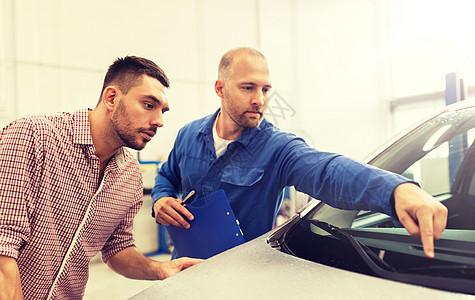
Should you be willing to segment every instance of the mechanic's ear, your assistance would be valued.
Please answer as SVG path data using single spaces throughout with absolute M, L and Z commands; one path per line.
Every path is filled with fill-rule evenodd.
M 215 83 L 215 91 L 217 95 L 221 98 L 224 98 L 223 90 L 224 88 L 224 81 L 220 79 L 217 79 Z

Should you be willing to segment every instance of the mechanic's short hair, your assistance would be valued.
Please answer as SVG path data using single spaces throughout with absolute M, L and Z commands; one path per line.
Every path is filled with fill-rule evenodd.
M 264 55 L 259 51 L 253 48 L 247 47 L 238 47 L 240 48 L 235 48 L 230 50 L 224 54 L 220 61 L 218 69 L 218 79 L 224 80 L 225 81 L 228 79 L 232 72 L 233 61 L 236 55 L 243 53 L 246 53 L 251 55 L 255 55 L 261 57 L 265 60 L 266 59 Z

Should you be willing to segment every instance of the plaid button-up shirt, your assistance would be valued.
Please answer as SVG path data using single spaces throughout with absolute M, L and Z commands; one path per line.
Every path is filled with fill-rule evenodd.
M 88 277 L 88 263 L 101 249 L 104 262 L 119 251 L 134 245 L 133 234 L 133 218 L 141 207 L 143 194 L 142 177 L 138 163 L 131 153 L 123 148 L 119 150 L 106 167 L 102 182 L 99 182 L 99 160 L 95 154 L 88 119 L 88 109 L 83 109 L 73 114 L 67 113 L 60 113 L 50 116 L 39 116 L 20 119 L 6 126 L 0 133 L 0 255 L 16 258 L 19 267 L 23 292 L 26 299 L 79 299 L 83 296 Z

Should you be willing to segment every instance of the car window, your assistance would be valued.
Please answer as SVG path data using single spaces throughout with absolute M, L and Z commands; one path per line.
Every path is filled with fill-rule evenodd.
M 473 142 L 473 136 L 475 129 L 470 129 L 469 131 L 441 144 L 429 152 L 423 157 L 415 162 L 401 174 L 419 183 L 424 190 L 434 196 L 451 193 L 450 192 L 461 163 L 466 154 L 469 140 Z M 459 145 L 458 140 L 468 141 Z M 466 174 L 463 176 L 469 176 L 473 178 L 473 173 L 471 174 Z M 472 194 L 475 186 L 470 188 Z
M 450 192 L 451 183 L 449 173 L 449 159 L 448 142 L 445 142 L 436 149 L 421 159 L 412 164 L 408 169 L 404 171 L 402 175 L 419 183 L 423 189 L 432 195 L 446 194 Z
M 442 114 L 421 126 L 396 143 L 381 155 L 371 162 L 372 165 L 398 173 L 420 184 L 422 188 L 449 208 L 449 218 L 447 228 L 460 229 L 475 229 L 475 145 L 474 141 L 475 133 L 475 112 L 472 108 L 464 111 L 457 111 Z M 401 227 L 398 221 L 383 214 L 364 211 L 360 211 L 355 218 L 351 227 L 355 228 L 370 227 Z

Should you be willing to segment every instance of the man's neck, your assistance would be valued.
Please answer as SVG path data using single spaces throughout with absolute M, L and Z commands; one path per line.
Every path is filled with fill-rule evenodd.
M 106 165 L 110 159 L 116 152 L 120 147 L 113 147 L 114 143 L 111 142 L 109 137 L 107 133 L 107 124 L 101 113 L 94 110 L 89 112 L 89 121 L 92 139 L 95 150 L 95 154 L 99 159 L 101 161 L 101 165 Z
M 228 116 L 224 116 L 224 115 L 221 110 L 217 116 L 216 129 L 218 136 L 223 139 L 228 140 L 236 140 L 240 136 L 244 129 L 238 125 Z

